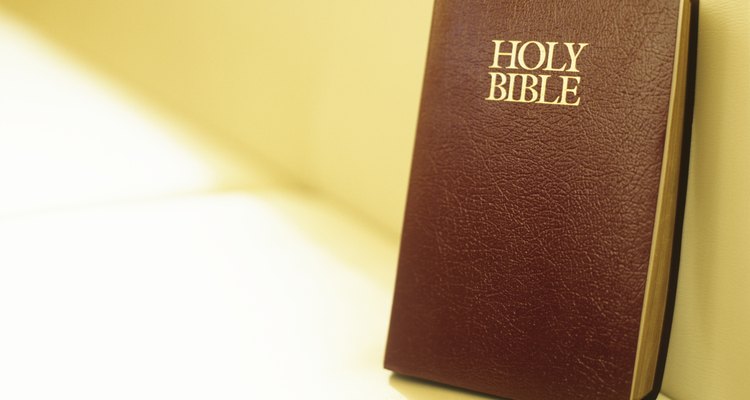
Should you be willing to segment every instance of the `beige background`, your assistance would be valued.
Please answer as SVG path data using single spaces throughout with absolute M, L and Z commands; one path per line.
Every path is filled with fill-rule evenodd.
M 277 0 L 247 1 L 221 0 L 209 1 L 153 0 L 111 1 L 70 0 L 55 1 L 1 0 L 0 4 L 32 24 L 79 56 L 123 82 L 155 104 L 189 121 L 200 129 L 224 140 L 228 147 L 241 147 L 247 154 L 284 173 L 299 184 L 321 190 L 362 213 L 375 224 L 395 235 L 400 229 L 431 14 L 431 1 L 367 1 L 333 0 L 324 2 Z
M 431 13 L 431 0 L 393 1 L 330 0 L 323 3 L 285 0 L 233 1 L 173 1 L 0 0 L 0 4 L 66 49 L 123 84 L 130 91 L 208 135 L 222 147 L 263 164 L 280 179 L 333 200 L 338 206 L 351 210 L 396 242 L 400 228 Z M 669 356 L 664 392 L 675 400 L 750 399 L 750 214 L 750 79 L 746 71 L 750 62 L 750 3 L 745 0 L 701 0 L 696 113 L 681 274 L 672 345 Z

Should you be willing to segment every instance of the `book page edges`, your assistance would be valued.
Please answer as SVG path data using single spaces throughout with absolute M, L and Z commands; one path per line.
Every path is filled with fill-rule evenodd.
M 664 151 L 652 242 L 643 305 L 630 399 L 639 400 L 648 394 L 654 387 L 658 356 L 661 340 L 670 275 L 680 168 L 686 94 L 687 64 L 690 27 L 691 0 L 682 0 L 679 12 L 669 109 L 664 146 Z

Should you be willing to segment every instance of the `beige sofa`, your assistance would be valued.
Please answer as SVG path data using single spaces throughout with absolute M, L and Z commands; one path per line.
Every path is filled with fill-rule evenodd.
M 431 0 L 374 2 L 334 0 L 319 3 L 282 1 L 165 1 L 0 0 L 1 19 L 0 88 L 6 96 L 0 113 L 3 199 L 0 203 L 0 237 L 8 249 L 0 252 L 0 293 L 5 295 L 0 315 L 13 328 L 0 333 L 0 368 L 13 383 L 0 386 L 0 398 L 23 392 L 33 399 L 77 392 L 82 399 L 118 393 L 127 398 L 276 398 L 469 399 L 477 395 L 393 376 L 380 368 L 431 12 Z M 750 223 L 750 2 L 743 0 L 701 0 L 696 109 L 680 283 L 662 398 L 677 400 L 750 400 Z

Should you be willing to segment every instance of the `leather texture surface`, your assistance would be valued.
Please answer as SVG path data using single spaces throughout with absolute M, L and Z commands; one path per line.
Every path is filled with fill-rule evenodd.
M 679 1 L 492 1 L 436 1 L 405 220 L 385 366 L 396 372 L 518 400 L 581 399 L 628 399 L 630 391 L 655 212 L 668 111 Z M 590 43 L 578 60 L 581 106 L 571 107 L 486 101 L 494 40 Z

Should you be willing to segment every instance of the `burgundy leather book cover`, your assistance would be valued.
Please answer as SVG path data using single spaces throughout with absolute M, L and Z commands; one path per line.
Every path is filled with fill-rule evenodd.
M 385 363 L 387 368 L 400 373 L 516 400 L 581 399 L 629 399 L 656 211 L 669 109 L 680 3 L 676 0 L 569 0 L 436 0 Z

